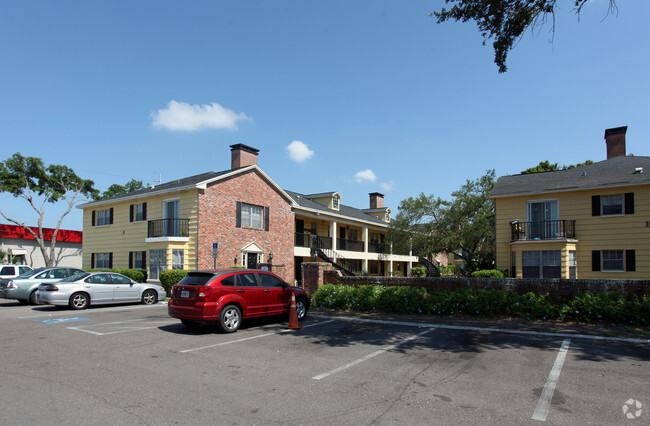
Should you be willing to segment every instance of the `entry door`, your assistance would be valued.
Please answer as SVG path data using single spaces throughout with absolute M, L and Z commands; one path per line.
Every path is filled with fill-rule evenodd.
M 258 265 L 258 254 L 256 253 L 247 253 L 247 268 L 252 269 L 257 269 Z
M 169 201 L 164 201 L 163 212 L 163 219 L 168 219 L 165 222 L 165 236 L 180 236 L 180 232 L 178 220 L 180 216 L 180 205 L 179 200 L 171 200 Z
M 530 222 L 529 238 L 536 239 L 551 239 L 556 237 L 559 232 L 559 208 L 557 200 L 553 200 L 549 201 L 531 201 L 528 205 L 528 220 Z

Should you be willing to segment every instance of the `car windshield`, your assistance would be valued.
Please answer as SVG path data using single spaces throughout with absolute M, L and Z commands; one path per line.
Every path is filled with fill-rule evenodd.
M 82 272 L 75 274 L 61 280 L 60 282 L 73 282 L 84 278 L 90 274 L 86 272 Z
M 197 272 L 195 273 L 191 273 L 186 276 L 177 284 L 182 285 L 203 286 L 214 277 L 214 273 L 205 273 Z
M 36 268 L 38 269 L 30 270 L 26 271 L 20 274 L 19 274 L 17 278 L 27 278 L 31 277 L 44 270 L 46 268 Z

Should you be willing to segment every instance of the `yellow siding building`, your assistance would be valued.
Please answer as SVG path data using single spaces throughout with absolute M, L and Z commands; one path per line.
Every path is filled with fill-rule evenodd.
M 511 277 L 526 278 L 621 279 L 650 279 L 650 157 L 625 156 L 625 134 L 627 126 L 606 130 L 608 160 L 573 169 L 550 172 L 499 177 L 491 194 L 496 206 L 496 258 L 497 268 L 509 271 Z

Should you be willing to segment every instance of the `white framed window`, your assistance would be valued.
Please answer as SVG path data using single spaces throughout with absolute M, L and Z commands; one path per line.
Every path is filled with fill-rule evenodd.
M 523 278 L 561 278 L 561 252 L 553 250 L 554 251 L 522 251 L 522 274 Z
M 109 269 L 111 266 L 111 253 L 97 253 L 95 256 L 95 269 Z
M 184 250 L 182 249 L 173 249 L 172 252 L 172 269 L 184 269 Z
M 242 227 L 254 228 L 257 229 L 264 229 L 264 208 L 260 206 L 253 205 L 242 203 L 241 208 L 241 223 Z
M 144 261 L 145 253 L 146 252 L 139 251 L 137 252 L 133 252 L 133 268 L 143 270 L 146 266 Z
M 601 212 L 602 216 L 614 216 L 623 214 L 624 204 L 624 199 L 622 194 L 615 195 L 607 195 L 601 196 Z
M 97 211 L 97 218 L 96 225 L 99 226 L 103 226 L 111 224 L 111 209 L 106 209 L 108 210 L 103 210 Z
M 339 197 L 335 196 L 334 196 L 332 200 L 332 208 L 336 210 L 339 210 Z
M 150 259 L 149 261 L 150 267 L 149 278 L 153 280 L 159 280 L 159 276 L 160 272 L 167 269 L 166 249 L 154 249 L 149 251 L 149 255 Z
M 623 250 L 602 250 L 602 270 L 610 272 L 621 272 L 625 270 L 624 261 L 624 255 Z

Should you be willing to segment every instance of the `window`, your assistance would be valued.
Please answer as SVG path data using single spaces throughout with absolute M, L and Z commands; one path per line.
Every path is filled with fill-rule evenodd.
M 110 274 L 111 282 L 114 284 L 125 284 L 130 285 L 132 281 L 128 278 L 124 276 L 116 274 Z
M 263 287 L 282 287 L 284 286 L 284 282 L 278 278 L 272 275 L 262 274 L 258 274 L 258 277 L 260 282 L 260 286 Z
M 613 216 L 630 215 L 634 214 L 634 193 L 624 193 L 626 194 L 605 195 L 601 196 L 597 195 L 592 196 L 592 216 Z
M 94 265 L 90 264 L 92 269 L 107 269 L 112 268 L 112 253 L 97 253 L 91 256 L 91 262 L 92 264 L 92 256 L 94 256 Z
M 624 263 L 623 250 L 602 250 L 602 271 L 624 271 Z
M 104 226 L 109 225 L 113 223 L 113 208 L 104 210 L 97 211 L 93 211 L 92 216 L 92 226 Z
M 130 205 L 130 222 L 137 222 L 146 220 L 147 204 L 145 201 L 145 203 L 133 205 Z
M 172 269 L 184 269 L 184 250 L 182 249 L 173 249 L 172 252 Z
M 332 200 L 332 208 L 336 210 L 340 209 L 339 208 L 339 197 L 334 196 Z
M 268 231 L 269 229 L 269 209 L 270 208 L 238 202 L 236 204 L 236 227 L 240 228 L 242 227 L 247 228 L 258 229 Z
M 602 196 L 601 198 L 602 214 L 603 216 L 614 215 L 623 215 L 623 194 L 618 195 Z
M 159 280 L 159 272 L 167 269 L 166 249 L 156 249 L 154 250 L 150 250 L 149 254 L 150 258 L 150 271 L 149 275 L 150 279 L 155 280 Z
M 510 277 L 512 278 L 516 278 L 516 252 L 512 252 L 511 255 L 511 260 Z
M 529 201 L 527 214 L 529 223 L 529 238 L 534 239 L 554 239 L 559 233 L 559 204 L 557 200 L 550 200 L 546 201 Z
M 522 274 L 523 278 L 561 278 L 561 252 L 559 251 L 522 251 Z
M 262 229 L 263 213 L 263 208 L 260 206 L 251 205 L 247 204 L 242 204 L 242 226 L 251 228 Z
M 146 269 L 146 251 L 140 251 L 136 252 L 129 252 L 129 269 L 137 269 L 142 270 Z
M 569 278 L 572 279 L 576 279 L 577 277 L 577 263 L 576 252 L 575 250 L 571 250 L 570 252 L 569 250 Z

